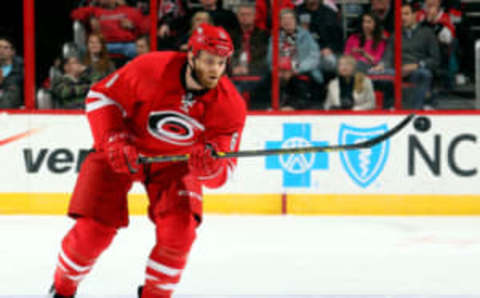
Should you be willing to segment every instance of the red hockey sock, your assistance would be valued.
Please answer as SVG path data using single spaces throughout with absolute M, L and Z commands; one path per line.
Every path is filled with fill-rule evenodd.
M 96 259 L 109 245 L 115 236 L 117 229 L 101 224 L 90 218 L 79 218 L 73 227 L 63 239 L 54 278 L 54 283 L 56 291 L 59 295 L 69 296 L 74 295 L 79 283 L 90 271 Z
M 173 214 L 156 219 L 156 230 L 157 242 L 151 253 L 147 264 L 145 285 L 142 294 L 142 298 L 170 298 L 181 277 L 182 272 L 186 264 L 188 255 L 195 237 L 195 230 L 197 223 L 190 212 L 183 212 L 181 213 Z

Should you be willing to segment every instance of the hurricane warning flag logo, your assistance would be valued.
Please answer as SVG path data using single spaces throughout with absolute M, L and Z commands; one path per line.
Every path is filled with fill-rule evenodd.
M 379 175 L 382 171 L 384 167 L 388 156 L 390 141 L 388 140 L 366 149 L 342 151 L 340 154 L 341 161 L 344 168 L 355 183 L 364 188 L 368 187 L 372 182 L 376 180 Z M 388 128 L 386 124 L 369 128 L 363 128 L 355 127 L 345 124 L 341 124 L 339 132 L 339 138 L 338 142 L 342 145 L 358 143 L 374 138 L 386 132 Z

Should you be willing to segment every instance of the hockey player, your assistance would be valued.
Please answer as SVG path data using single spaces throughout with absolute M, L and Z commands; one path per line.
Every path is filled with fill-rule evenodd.
M 224 184 L 236 165 L 236 159 L 214 159 L 211 151 L 237 151 L 246 113 L 245 103 L 224 73 L 229 58 L 233 51 L 233 45 L 227 32 L 221 28 L 205 24 L 194 31 L 188 43 L 189 53 L 169 52 L 158 52 L 142 55 L 92 87 L 86 98 L 86 113 L 94 139 L 94 151 L 88 155 L 80 171 L 68 210 L 69 216 L 76 219 L 75 224 L 63 239 L 54 276 L 54 283 L 50 291 L 50 297 L 73 297 L 81 280 L 89 273 L 98 257 L 111 243 L 118 229 L 128 226 L 127 194 L 134 181 L 141 181 L 145 186 L 149 200 L 148 215 L 156 226 L 156 243 L 150 253 L 146 270 L 144 286 L 138 289 L 140 298 L 170 297 L 179 281 L 186 264 L 189 251 L 196 235 L 196 228 L 202 221 L 202 184 L 213 189 Z M 189 162 L 161 163 L 143 165 L 136 163 L 139 156 L 161 155 L 190 153 Z

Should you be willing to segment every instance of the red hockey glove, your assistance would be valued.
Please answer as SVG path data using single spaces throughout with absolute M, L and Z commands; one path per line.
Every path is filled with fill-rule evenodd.
M 137 173 L 139 169 L 138 158 L 138 154 L 136 148 L 128 143 L 129 134 L 122 132 L 112 134 L 107 137 L 104 147 L 106 153 L 110 164 L 113 170 L 118 173 L 127 174 L 132 174 Z
M 199 178 L 206 178 L 210 177 L 214 175 L 219 171 L 223 164 L 223 160 L 214 157 L 212 152 L 216 151 L 216 146 L 212 144 L 202 144 L 194 147 L 192 151 L 188 160 L 188 166 L 191 174 Z

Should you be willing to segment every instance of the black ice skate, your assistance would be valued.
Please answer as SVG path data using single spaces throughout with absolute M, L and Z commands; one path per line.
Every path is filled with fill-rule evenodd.
M 74 294 L 73 296 L 64 296 L 57 293 L 56 293 L 54 285 L 52 285 L 49 291 L 49 295 L 48 293 L 47 298 L 74 298 Z

